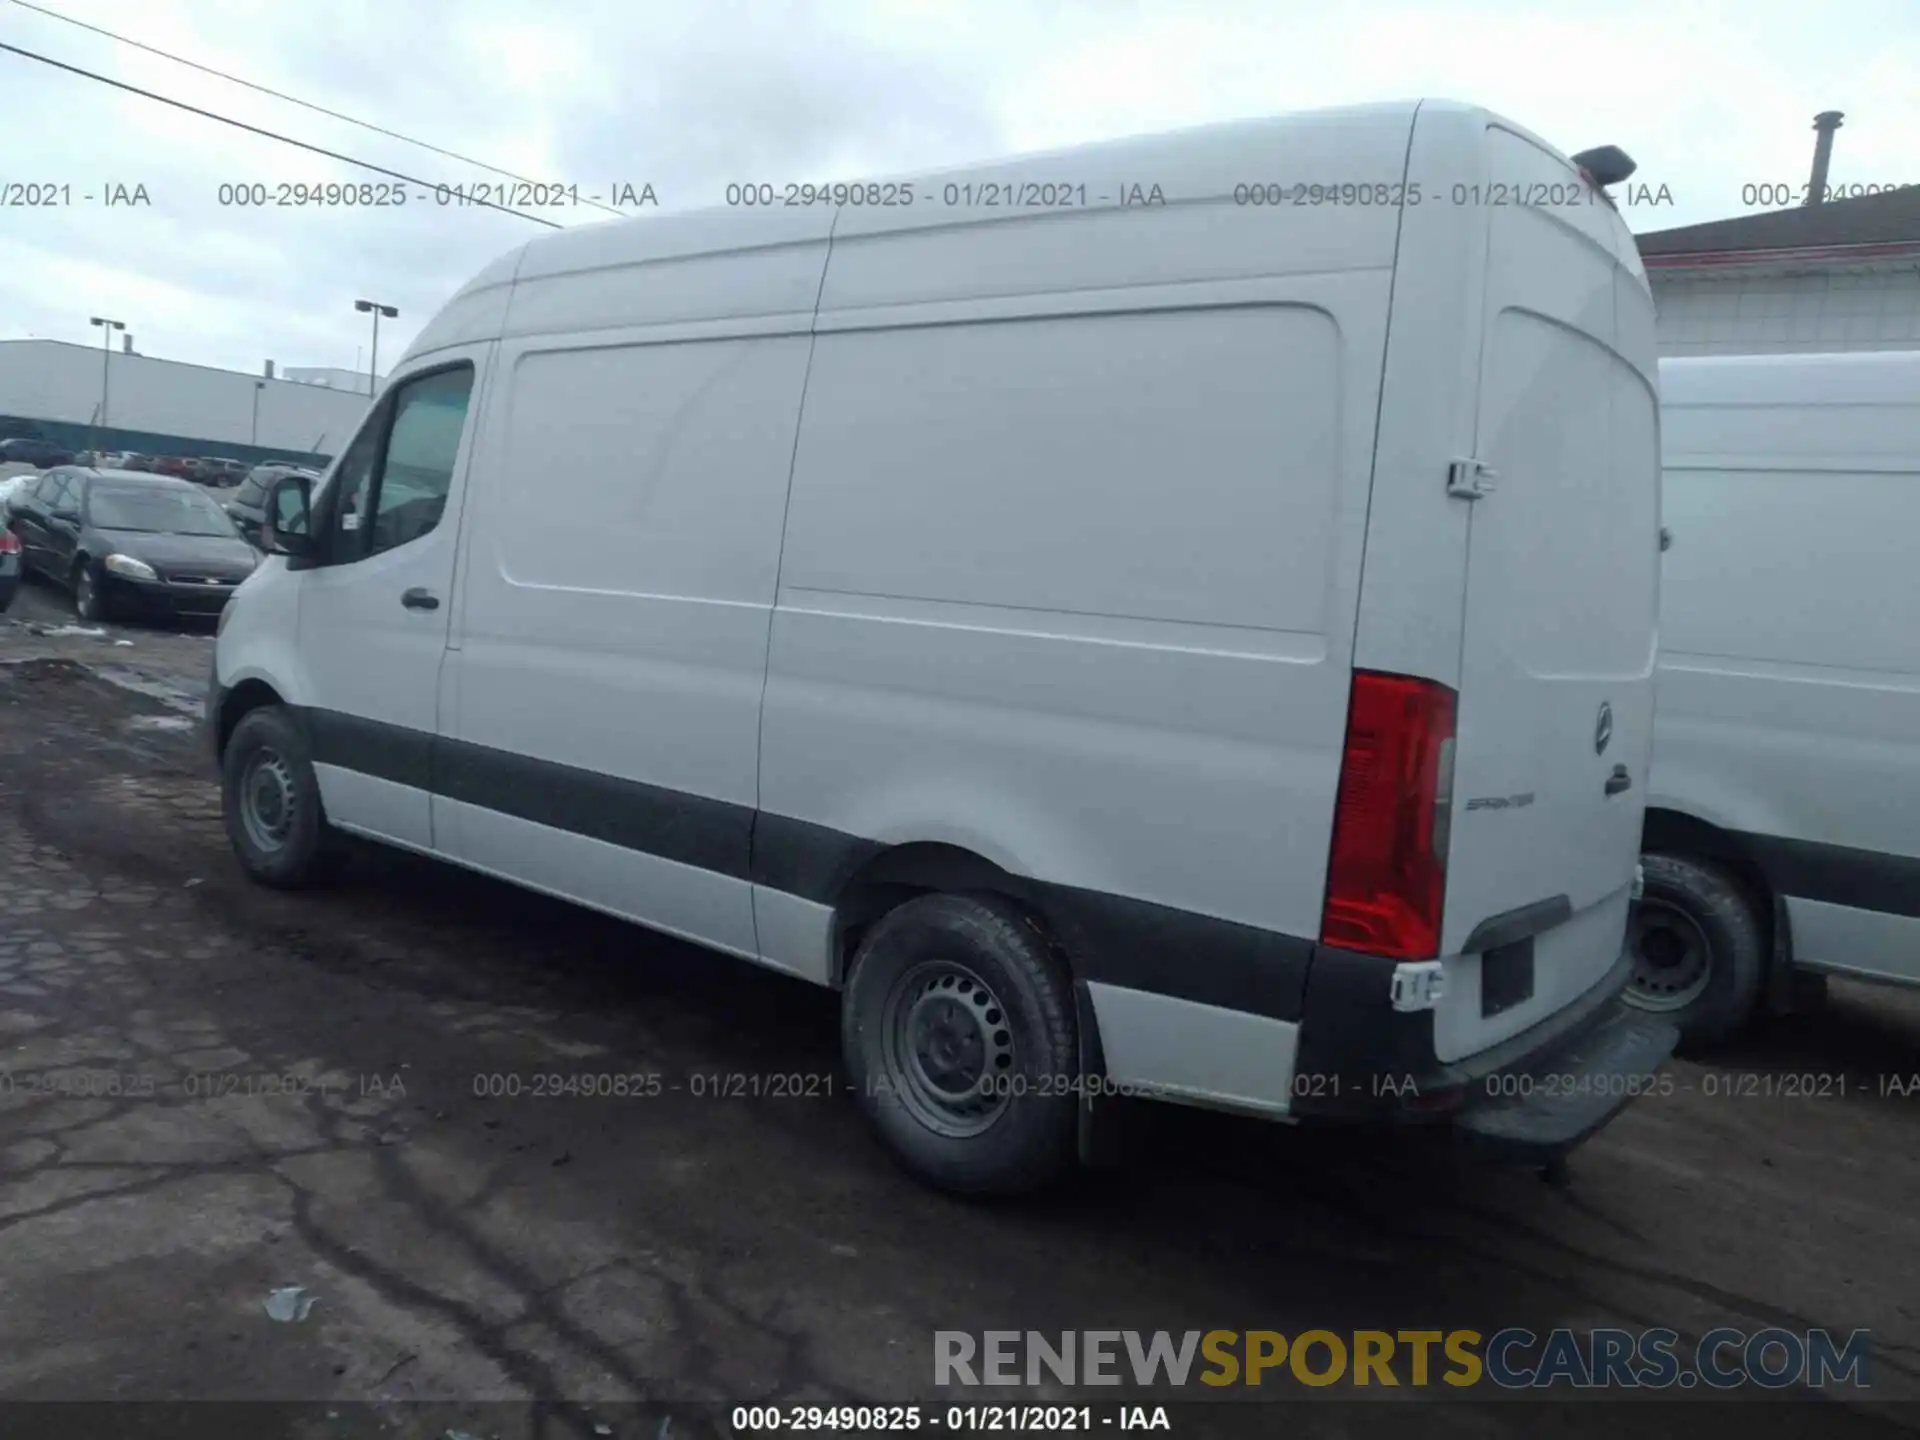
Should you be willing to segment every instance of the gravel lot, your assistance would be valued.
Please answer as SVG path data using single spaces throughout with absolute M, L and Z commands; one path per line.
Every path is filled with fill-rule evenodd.
M 1883 1077 L 1920 1073 L 1920 1005 L 1909 995 L 1836 984 L 1829 1009 L 1767 1031 L 1713 1068 L 1676 1063 L 1674 1094 L 1643 1100 L 1573 1159 L 1568 1188 L 1427 1153 L 1181 1112 L 1154 1113 L 1119 1172 L 1094 1174 L 1036 1203 L 970 1207 L 924 1191 L 896 1171 L 845 1098 L 693 1098 L 692 1076 L 837 1074 L 833 996 L 418 858 L 368 851 L 339 889 L 306 897 L 265 893 L 240 878 L 188 716 L 208 665 L 211 637 L 114 626 L 106 637 L 35 633 L 71 620 L 58 595 L 30 586 L 0 623 L 0 1396 L 10 1399 L 295 1400 L 339 1407 L 324 1434 L 363 1424 L 510 1434 L 497 1401 L 567 1401 L 551 1434 L 640 1433 L 633 1404 L 943 1400 L 931 1381 L 935 1329 L 1550 1327 L 1872 1329 L 1872 1392 L 1812 1408 L 1770 1402 L 1628 1415 L 1614 1403 L 1362 1403 L 1180 1410 L 1174 1434 L 1611 1434 L 1736 1416 L 1741 1434 L 1896 1435 L 1920 1428 L 1920 1101 L 1883 1092 Z M 653 1098 L 482 1097 L 488 1078 L 564 1073 L 664 1076 Z M 274 1287 L 298 1284 L 319 1299 L 303 1322 L 274 1324 L 261 1304 Z M 1768 1095 L 1769 1076 L 1844 1076 L 1846 1095 Z M 685 1407 L 673 1434 L 700 1433 L 700 1412 Z

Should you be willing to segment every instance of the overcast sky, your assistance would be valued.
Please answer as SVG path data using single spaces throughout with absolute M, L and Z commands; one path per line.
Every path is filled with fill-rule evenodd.
M 1569 151 L 1614 142 L 1640 162 L 1634 184 L 1668 188 L 1671 204 L 1624 209 L 1636 232 L 1744 214 L 1743 185 L 1806 181 L 1817 109 L 1843 109 L 1832 182 L 1920 183 L 1920 4 L 1913 0 L 1349 0 L 1333 5 L 1292 0 L 817 0 L 817 4 L 676 0 L 35 0 L 45 8 L 532 179 L 572 183 L 588 194 L 650 183 L 666 209 L 720 202 L 727 182 L 808 180 L 905 171 L 1196 123 L 1327 105 L 1439 95 L 1489 105 Z M 368 324 L 351 306 L 362 295 L 399 307 L 380 335 L 384 361 L 395 359 L 433 310 L 472 273 L 540 228 L 515 217 L 436 204 L 413 187 L 403 209 L 223 207 L 221 185 L 382 178 L 0 51 L 0 180 L 71 186 L 70 205 L 0 209 L 0 334 L 98 343 L 91 314 L 123 319 L 142 353 L 257 372 L 266 357 L 285 365 L 365 365 Z M 0 41 L 434 183 L 500 181 L 500 176 L 246 89 L 2 0 Z M 150 206 L 105 206 L 111 185 L 144 186 Z M 541 212 L 569 225 L 608 217 L 585 206 Z

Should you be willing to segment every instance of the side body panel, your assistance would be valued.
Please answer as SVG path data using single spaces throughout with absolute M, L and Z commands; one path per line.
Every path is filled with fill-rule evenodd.
M 1162 206 L 1107 205 L 942 225 L 909 213 L 846 211 L 834 233 L 796 459 L 763 722 L 761 801 L 767 841 L 861 849 L 930 842 L 963 848 L 1044 889 L 1074 927 L 1098 933 L 1084 958 L 1110 1075 L 1196 1099 L 1273 1111 L 1287 1108 L 1299 985 L 1318 924 L 1339 762 L 1398 207 L 1269 209 L 1234 203 L 1233 188 L 1253 175 L 1335 173 L 1397 186 L 1404 170 L 1408 113 L 1247 130 L 1244 144 L 1184 167 Z M 1150 148 L 1104 170 L 1089 160 L 1071 177 L 1097 195 L 1157 181 Z M 771 867 L 823 879 L 802 901 L 829 908 L 846 867 L 763 855 Z M 1250 1060 L 1210 1086 L 1193 1059 L 1226 1044 Z M 1266 997 L 1257 1014 L 1216 1002 L 1230 970 Z M 1003 184 L 1068 178 L 1043 160 L 992 173 Z M 1191 1047 L 1166 1044 L 1175 1007 Z
M 1920 533 L 1920 354 L 1893 353 L 1663 361 L 1665 520 L 1675 539 L 1665 558 L 1663 628 L 1652 803 L 1732 833 L 1786 898 L 1796 963 L 1920 981 L 1920 605 L 1914 598 L 1912 537 Z

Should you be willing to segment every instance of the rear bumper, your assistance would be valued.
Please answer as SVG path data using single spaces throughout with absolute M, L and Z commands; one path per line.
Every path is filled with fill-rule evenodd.
M 1459 1115 L 1453 1124 L 1463 1141 L 1501 1157 L 1540 1162 L 1563 1155 L 1598 1131 L 1635 1098 L 1652 1090 L 1656 1069 L 1674 1052 L 1679 1030 L 1669 1022 L 1632 1010 L 1616 999 L 1599 1025 L 1580 1034 L 1573 1042 L 1536 1057 L 1534 1065 L 1498 1074 L 1498 1084 L 1484 1085 L 1482 1101 Z
M 1679 1033 L 1670 1023 L 1627 1007 L 1622 998 L 1632 963 L 1626 953 L 1583 997 L 1508 1040 L 1460 1061 L 1442 1062 L 1435 1055 L 1432 1011 L 1396 1012 L 1390 1001 L 1393 962 L 1321 949 L 1311 965 L 1301 1023 L 1291 1114 L 1302 1121 L 1449 1126 L 1462 1142 L 1514 1159 L 1544 1162 L 1564 1155 L 1600 1129 L 1634 1098 L 1653 1091 L 1655 1070 L 1673 1053 Z

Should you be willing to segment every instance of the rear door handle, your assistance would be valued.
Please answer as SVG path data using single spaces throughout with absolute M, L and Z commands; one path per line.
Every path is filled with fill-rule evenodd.
M 411 609 L 430 610 L 437 609 L 440 602 L 438 598 L 425 588 L 413 587 L 404 592 L 401 598 L 402 605 Z
M 1632 783 L 1627 767 L 1623 764 L 1617 764 L 1614 768 L 1611 776 L 1605 783 L 1604 790 L 1606 795 L 1610 797 L 1628 790 Z

